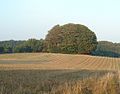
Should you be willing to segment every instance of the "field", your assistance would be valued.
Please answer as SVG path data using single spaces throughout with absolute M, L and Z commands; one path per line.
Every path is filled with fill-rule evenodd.
M 8 54 L 0 55 L 0 94 L 120 94 L 120 71 L 119 73 L 120 67 L 120 58 L 116 58 L 100 57 L 85 55 L 73 55 L 61 54 L 41 53 L 27 53 L 29 54 L 24 53 L 22 54 Z
M 59 69 L 57 70 L 61 69 L 63 70 L 64 69 L 76 69 L 74 70 L 80 69 L 97 70 L 119 70 L 120 68 L 120 58 L 116 58 L 100 57 L 84 55 L 75 55 L 59 54 L 42 53 L 34 53 L 32 54 L 10 54 L 0 55 L 0 69 L 8 70 L 9 69 L 13 69 L 11 70 L 16 69 L 14 70 L 19 69 L 23 69 L 27 70 L 32 69 L 46 69 L 48 70 L 53 69 L 51 70 Z

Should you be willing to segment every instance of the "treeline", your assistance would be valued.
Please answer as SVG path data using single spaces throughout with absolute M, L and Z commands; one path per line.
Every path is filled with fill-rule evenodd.
M 97 49 L 92 53 L 93 55 L 102 56 L 116 57 L 120 57 L 120 43 L 114 43 L 106 41 L 99 41 L 98 44 Z
M 42 52 L 43 48 L 43 41 L 41 38 L 40 40 L 34 39 L 30 39 L 26 41 L 16 41 L 12 40 L 8 41 L 1 41 L 0 44 L 0 53 L 18 53 L 33 52 Z
M 44 40 L 42 39 L 39 40 L 35 39 L 30 39 L 26 41 L 16 41 L 12 40 L 8 41 L 1 41 L 0 44 L 0 53 L 21 53 L 38 52 L 42 52 L 57 53 L 74 54 L 86 54 L 100 56 L 118 57 L 120 57 L 120 43 L 114 43 L 105 41 L 101 41 L 97 42 L 97 39 L 96 34 L 87 27 L 83 25 L 79 24 L 67 24 L 62 26 L 58 25 L 54 26 L 51 30 L 48 31 L 48 34 L 47 34 L 45 39 Z
M 46 49 L 44 45 L 44 40 L 42 39 L 39 40 L 35 39 L 30 39 L 26 41 L 16 41 L 12 40 L 8 41 L 1 41 L 0 44 L 0 51 L 1 55 L 3 53 L 22 53 L 29 52 L 27 53 L 32 52 L 45 52 L 45 48 Z M 116 57 L 120 57 L 120 43 L 114 43 L 106 41 L 99 41 L 97 47 L 97 49 L 91 53 L 93 54 L 91 55 L 102 56 Z
M 26 41 L 16 41 L 12 40 L 8 41 L 1 41 L 0 44 L 0 51 L 1 55 L 3 53 L 18 53 L 33 52 L 45 52 L 44 40 L 42 39 L 39 40 L 35 39 L 30 39 Z M 120 57 L 120 43 L 114 43 L 106 41 L 100 41 L 99 40 L 98 45 L 96 50 L 92 52 L 92 55 L 101 56 L 116 57 Z

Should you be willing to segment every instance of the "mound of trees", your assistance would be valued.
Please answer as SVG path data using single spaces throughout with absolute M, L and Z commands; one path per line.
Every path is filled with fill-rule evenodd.
M 65 24 L 67 25 L 62 25 L 64 26 L 57 25 L 51 29 L 46 37 L 45 41 L 45 45 L 47 50 L 47 52 L 62 53 L 70 53 L 85 54 L 91 54 L 91 52 L 95 50 L 97 46 L 97 39 L 95 33 L 90 30 L 90 29 L 83 25 L 77 24 Z
M 30 39 L 26 41 L 16 41 L 12 40 L 8 41 L 1 41 L 0 44 L 0 54 L 5 53 L 17 53 L 34 52 L 42 52 L 59 53 L 76 54 L 90 54 L 98 56 L 103 56 L 116 57 L 120 57 L 120 43 L 114 43 L 106 41 L 101 41 L 97 42 L 97 39 L 95 33 L 93 32 L 87 27 L 83 25 L 77 24 L 67 24 L 62 26 L 58 25 L 54 26 L 48 33 L 45 39 L 46 40 L 40 39 L 41 40 L 34 39 Z
M 97 49 L 92 53 L 93 55 L 102 56 L 116 57 L 120 57 L 120 43 L 114 43 L 106 41 L 99 41 L 98 44 Z

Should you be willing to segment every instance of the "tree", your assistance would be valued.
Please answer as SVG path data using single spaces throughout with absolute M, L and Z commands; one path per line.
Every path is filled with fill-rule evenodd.
M 76 24 L 67 24 L 62 26 L 58 25 L 57 25 L 50 30 L 47 35 L 45 40 L 45 44 L 47 48 L 48 53 L 49 52 L 64 53 L 76 53 L 85 54 L 89 54 L 96 49 L 97 45 L 97 39 L 95 33 L 93 32 L 85 26 L 84 25 Z
M 32 52 L 41 52 L 43 48 L 43 40 L 41 39 L 42 40 L 30 39 L 26 42 L 26 45 L 32 49 Z
M 1 46 L 4 50 L 3 54 L 4 53 L 14 53 L 14 49 L 16 45 L 22 44 L 24 41 L 18 41 L 10 40 L 8 41 L 0 41 L 0 48 Z
M 106 41 L 99 41 L 98 44 L 97 49 L 93 52 L 91 53 L 94 55 L 101 56 L 114 57 L 120 57 L 120 43 L 114 43 Z
M 0 54 L 3 53 L 4 53 L 4 47 L 0 47 Z
M 14 51 L 15 53 L 19 53 L 32 52 L 32 50 L 30 46 L 26 45 L 26 42 L 22 43 L 24 44 L 16 45 L 16 48 L 15 46 Z
M 42 52 L 43 48 L 43 40 L 41 39 L 42 40 L 30 39 L 26 41 L 19 45 L 16 45 L 15 49 L 14 50 L 14 51 L 19 53 L 20 51 L 20 53 L 25 52 Z

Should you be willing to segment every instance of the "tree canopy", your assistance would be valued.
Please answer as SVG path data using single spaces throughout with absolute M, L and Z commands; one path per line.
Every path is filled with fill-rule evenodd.
M 120 43 L 114 43 L 106 41 L 101 41 L 97 42 L 97 38 L 94 32 L 92 31 L 87 27 L 83 25 L 79 24 L 74 24 L 70 23 L 72 24 L 61 25 L 63 26 L 58 25 L 54 26 L 51 30 L 50 29 L 44 40 L 42 39 L 39 40 L 35 39 L 30 39 L 23 41 L 16 41 L 12 40 L 6 41 L 0 41 L 0 54 L 7 53 L 16 53 L 41 52 L 46 52 L 59 53 L 76 54 L 89 54 L 97 56 L 103 56 L 116 57 L 120 57 Z
M 102 56 L 116 57 L 120 57 L 120 43 L 114 43 L 106 41 L 99 41 L 98 44 L 97 49 L 92 53 L 93 55 Z
M 0 41 L 0 50 L 1 48 L 0 53 L 13 53 L 16 46 L 17 45 L 21 44 L 25 41 L 18 41 L 11 40 L 7 41 Z
M 49 32 L 46 37 L 45 42 L 47 49 L 48 52 L 63 53 L 72 53 L 85 54 L 89 54 L 96 49 L 97 45 L 97 39 L 95 33 L 93 32 L 87 27 L 83 25 L 77 24 L 67 24 L 62 26 L 58 25 L 54 26 Z
M 12 40 L 8 41 L 1 41 L 0 44 L 0 53 L 15 53 L 30 52 L 42 52 L 43 48 L 43 41 L 45 41 L 41 39 L 39 40 L 34 39 L 30 39 L 26 41 L 16 41 Z
M 42 52 L 43 46 L 43 40 L 41 39 L 42 40 L 30 39 L 21 44 L 16 46 L 15 48 L 15 52 L 22 52 L 20 53 L 25 52 Z

